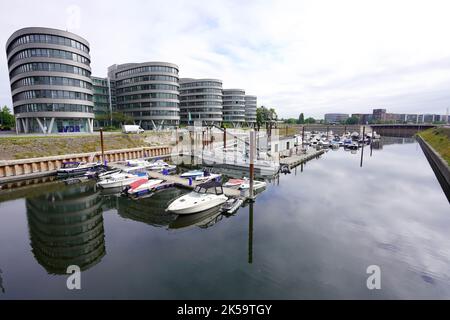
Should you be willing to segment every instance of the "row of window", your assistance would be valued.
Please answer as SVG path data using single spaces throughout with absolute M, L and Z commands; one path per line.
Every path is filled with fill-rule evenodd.
M 150 111 L 143 111 L 129 112 L 125 113 L 130 116 L 136 117 L 149 116 L 167 116 L 178 117 L 179 115 L 178 111 L 174 111 L 158 110 L 152 110 Z
M 224 94 L 223 99 L 224 100 L 228 100 L 226 101 L 233 100 L 237 100 L 241 103 L 245 103 L 245 99 L 244 101 L 243 97 L 237 96 L 225 96 Z
M 84 76 L 89 77 L 91 76 L 91 72 L 85 69 L 74 66 L 64 64 L 56 63 L 27 63 L 29 64 L 24 64 L 17 67 L 11 71 L 10 76 L 11 78 L 19 74 L 27 72 L 38 71 L 42 71 L 61 72 L 77 74 Z
M 73 53 L 68 51 L 53 49 L 28 49 L 19 52 L 14 55 L 10 60 L 8 65 L 11 66 L 15 62 L 21 59 L 36 57 L 41 57 L 54 58 L 70 60 L 82 63 L 88 65 L 90 64 L 90 60 L 84 56 Z
M 49 85 L 70 86 L 84 88 L 88 89 L 92 89 L 91 83 L 84 81 L 76 79 L 61 77 L 38 76 L 23 78 L 19 80 L 14 82 L 11 86 L 12 90 L 25 86 L 38 85 Z
M 222 100 L 222 96 L 220 95 L 194 95 L 190 96 L 181 96 L 181 100 L 183 101 L 194 100 Z
M 239 98 L 244 98 L 245 96 L 245 91 L 233 91 L 225 90 L 223 91 L 224 95 L 230 96 L 231 95 L 237 95 L 241 97 Z
M 181 94 L 202 93 L 213 93 L 222 95 L 222 90 L 220 89 L 211 88 L 193 89 L 187 89 L 189 90 L 183 89 L 183 85 L 182 84 L 180 90 Z
M 147 75 L 149 76 L 144 76 L 134 77 L 117 81 L 116 82 L 116 86 L 120 86 L 129 84 L 134 83 L 144 82 L 151 81 L 164 81 L 178 83 L 178 79 L 177 77 L 161 75 Z
M 17 114 L 29 112 L 78 112 L 93 113 L 93 107 L 84 105 L 72 104 L 41 104 L 27 104 L 15 107 L 14 109 L 14 113 Z
M 9 45 L 7 52 L 8 53 L 17 46 L 29 43 L 44 43 L 62 45 L 67 46 L 81 50 L 89 53 L 89 48 L 83 44 L 79 42 L 66 37 L 44 34 L 32 34 L 28 35 L 25 35 L 18 38 Z
M 221 120 L 222 118 L 222 116 L 221 115 L 209 114 L 191 114 L 191 119 L 216 119 Z M 189 116 L 188 114 L 180 114 L 180 118 L 185 121 L 188 120 Z
M 93 100 L 96 105 L 99 104 L 104 103 L 104 104 L 108 103 L 109 105 L 109 100 L 107 96 L 103 96 L 95 95 L 93 96 Z
M 186 114 L 189 112 L 205 112 L 203 113 L 209 112 L 213 112 L 215 113 L 220 112 L 221 114 L 222 110 L 221 108 L 185 108 L 187 109 L 181 108 L 180 111 L 181 113 L 185 113 Z
M 142 94 L 138 94 L 134 95 L 124 96 L 117 97 L 117 101 L 120 102 L 130 101 L 134 100 L 149 99 L 178 99 L 178 95 L 177 94 L 165 93 L 146 93 Z
M 218 106 L 222 107 L 222 104 L 219 103 L 215 101 L 193 101 L 189 102 L 182 102 L 181 101 L 180 106 L 206 106 L 208 105 L 213 106 Z
M 94 94 L 103 95 L 109 95 L 109 90 L 106 88 L 100 87 L 96 87 L 94 86 L 93 88 Z
M 222 83 L 221 82 L 207 81 L 202 81 L 198 82 L 195 82 L 185 83 L 181 85 L 186 88 L 191 87 L 222 87 Z
M 92 101 L 92 95 L 80 92 L 69 91 L 61 90 L 29 90 L 31 91 L 26 91 L 18 93 L 13 96 L 13 102 L 24 100 L 41 98 L 64 99 L 70 99 L 81 100 Z
M 118 94 L 129 92 L 139 91 L 150 90 L 167 90 L 178 91 L 178 87 L 173 85 L 163 84 L 147 84 L 143 85 L 139 85 L 122 88 L 117 89 L 116 92 Z
M 227 110 L 223 110 L 224 117 L 225 115 L 232 116 L 245 117 L 245 113 L 241 112 L 231 111 Z
M 116 107 L 121 110 L 128 109 L 151 108 L 158 108 L 156 107 L 165 108 L 177 108 L 179 107 L 177 102 L 156 101 L 153 102 L 133 103 L 124 104 L 120 104 Z
M 178 69 L 172 67 L 162 66 L 142 66 L 144 67 L 139 67 L 119 72 L 116 75 L 116 77 L 121 77 L 130 75 L 138 73 L 151 72 L 162 72 L 169 73 L 178 74 Z

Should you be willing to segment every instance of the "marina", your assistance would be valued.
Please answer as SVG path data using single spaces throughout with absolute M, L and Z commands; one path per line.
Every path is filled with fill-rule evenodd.
M 450 222 L 447 200 L 418 143 L 412 138 L 382 138 L 367 151 L 345 152 L 344 148 L 323 150 L 323 154 L 291 169 L 291 174 L 279 174 L 264 180 L 267 185 L 254 202 L 242 201 L 240 189 L 223 188 L 225 196 L 236 200 L 199 213 L 178 215 L 166 210 L 173 201 L 187 194 L 202 182 L 180 178 L 181 171 L 170 174 L 149 170 L 147 178 L 165 180 L 168 187 L 157 190 L 150 196 L 135 199 L 120 194 L 118 190 L 99 188 L 94 178 L 69 184 L 55 177 L 47 182 L 3 188 L 0 192 L 0 242 L 0 257 L 9 257 L 1 262 L 4 292 L 0 298 L 70 298 L 73 293 L 64 289 L 66 265 L 75 263 L 81 265 L 84 288 L 78 295 L 83 298 L 172 298 L 193 299 L 207 296 L 214 299 L 330 298 L 450 298 L 450 281 L 446 267 L 450 262 L 446 243 L 450 241 L 446 227 Z M 375 292 L 365 289 L 366 267 L 372 264 L 380 265 L 384 271 L 383 290 Z M 222 184 L 238 177 L 224 174 L 234 172 L 223 169 Z M 33 287 L 25 280 L 24 275 L 33 276 Z M 349 281 L 355 282 L 352 286 L 345 285 Z M 421 233 L 416 231 L 420 222 Z M 190 290 L 195 283 L 197 290 Z M 79 224 L 84 231 L 79 233 Z

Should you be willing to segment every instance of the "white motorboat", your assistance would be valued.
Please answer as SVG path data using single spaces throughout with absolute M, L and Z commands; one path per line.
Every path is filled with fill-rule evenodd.
M 249 179 L 244 177 L 243 179 L 229 179 L 225 184 L 224 182 L 223 187 L 233 188 L 237 188 L 238 187 L 242 184 L 248 180 Z
M 99 180 L 105 179 L 110 177 L 116 174 L 121 173 L 122 173 L 122 170 L 120 169 L 113 169 L 115 170 L 111 170 L 101 173 L 100 172 L 97 176 Z
M 267 183 L 263 181 L 256 181 L 256 179 L 253 183 L 253 190 L 256 190 L 264 188 L 267 186 Z M 245 181 L 247 182 L 242 183 L 239 187 L 240 190 L 246 190 L 250 189 L 250 181 Z
M 204 172 L 201 170 L 193 170 L 186 172 L 180 175 L 180 177 L 185 178 L 194 178 L 199 177 L 204 175 Z
M 140 179 L 147 179 L 149 178 L 143 175 L 137 175 L 126 173 L 118 173 L 111 176 L 101 180 L 97 183 L 97 185 L 103 188 L 115 188 L 122 187 L 122 188 L 129 185 L 134 182 Z
M 92 169 L 101 165 L 100 163 L 88 163 L 76 161 L 72 161 L 70 162 L 63 162 L 61 167 L 57 170 L 57 175 L 60 176 L 79 175 L 83 174 Z
M 191 214 L 207 210 L 225 203 L 228 199 L 223 193 L 223 189 L 221 184 L 216 181 L 208 181 L 210 182 L 202 183 L 195 187 L 194 191 L 182 196 L 171 203 L 167 209 L 169 211 L 176 214 Z
M 199 176 L 195 177 L 195 181 L 201 181 L 205 182 L 207 181 L 216 180 L 216 179 L 221 177 L 221 174 L 217 174 L 211 173 L 207 172 L 209 173 L 202 175 L 204 176 Z
M 175 165 L 171 165 L 160 159 L 159 159 L 152 162 L 150 162 L 149 170 L 156 171 L 161 171 L 166 170 L 171 171 L 175 169 L 176 169 L 176 167 Z
M 152 191 L 155 187 L 164 182 L 164 180 L 158 179 L 146 179 L 145 181 L 141 181 L 139 180 L 130 184 L 130 188 L 126 192 L 130 195 L 136 196 L 138 195 L 147 193 Z

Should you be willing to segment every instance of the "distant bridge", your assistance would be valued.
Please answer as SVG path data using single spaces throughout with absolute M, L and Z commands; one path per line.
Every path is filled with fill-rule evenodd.
M 383 136 L 408 137 L 412 136 L 418 132 L 424 130 L 438 126 L 439 125 L 427 124 L 372 124 L 368 126 L 373 130 L 379 134 Z

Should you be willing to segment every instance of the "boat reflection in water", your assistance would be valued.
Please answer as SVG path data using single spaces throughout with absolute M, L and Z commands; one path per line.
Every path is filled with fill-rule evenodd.
M 189 190 L 174 188 L 168 188 L 155 193 L 149 197 L 137 200 L 133 200 L 127 197 L 119 197 L 117 203 L 117 211 L 120 216 L 124 218 L 145 223 L 157 227 L 168 226 L 171 222 L 177 218 L 177 215 L 166 212 L 166 208 L 171 201 L 189 192 Z
M 105 247 L 102 208 L 102 198 L 99 193 L 94 182 L 67 186 L 63 187 L 58 191 L 48 192 L 26 199 L 27 215 L 32 251 L 37 261 L 51 274 L 65 274 L 69 265 L 77 265 L 82 270 L 86 270 L 99 262 L 106 253 Z
M 169 229 L 180 229 L 190 227 L 194 227 L 207 228 L 212 226 L 216 223 L 222 220 L 223 216 L 221 213 L 220 206 L 219 206 L 194 214 L 178 215 L 176 219 L 169 224 Z

